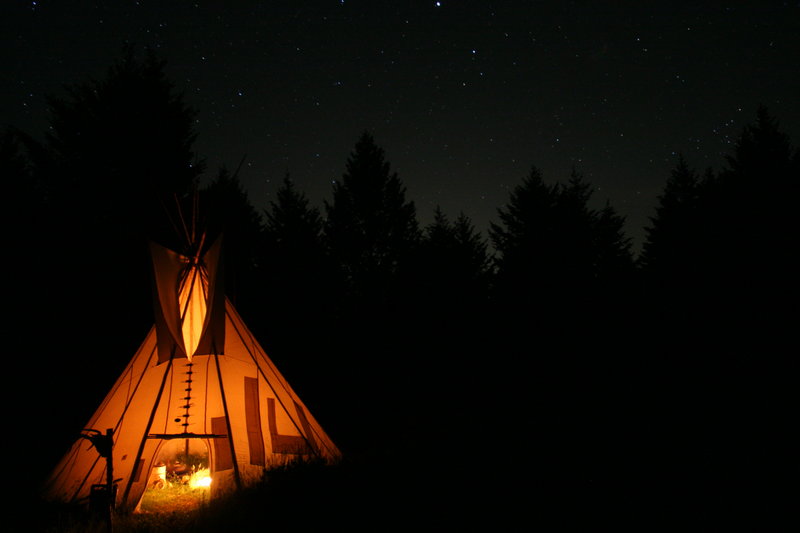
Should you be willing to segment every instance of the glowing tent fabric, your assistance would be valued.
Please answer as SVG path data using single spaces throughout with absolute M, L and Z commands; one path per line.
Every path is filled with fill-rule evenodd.
M 154 296 L 156 329 L 159 346 L 159 363 L 174 357 L 186 357 L 191 360 L 194 355 L 208 355 L 220 352 L 224 346 L 224 316 L 225 298 L 222 290 L 220 258 L 221 238 L 217 240 L 202 257 L 185 256 L 151 242 L 151 254 L 153 261 L 155 295 Z
M 189 258 L 155 245 L 152 250 L 155 271 L 156 323 L 86 427 L 105 433 L 109 428 L 114 430 L 113 474 L 117 481 L 116 508 L 129 511 L 137 506 L 163 451 L 176 441 L 194 446 L 205 445 L 211 477 L 211 498 L 257 481 L 268 467 L 295 459 L 316 458 L 334 462 L 342 454 L 279 372 L 219 287 L 219 246 L 216 242 L 202 258 Z M 88 441 L 79 438 L 53 471 L 44 490 L 51 499 L 72 502 L 88 498 L 94 484 L 105 483 L 106 463 Z

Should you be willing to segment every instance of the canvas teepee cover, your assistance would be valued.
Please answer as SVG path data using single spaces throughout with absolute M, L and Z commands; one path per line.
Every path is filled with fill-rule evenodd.
M 259 480 L 264 469 L 292 458 L 319 458 L 334 462 L 341 454 L 260 346 L 221 289 L 218 240 L 203 256 L 184 256 L 155 244 L 151 246 L 154 270 L 156 323 L 86 427 L 103 433 L 113 428 L 113 477 L 117 480 L 116 509 L 135 509 L 147 487 L 153 467 L 168 446 L 201 446 L 208 452 L 211 475 L 211 498 Z M 49 498 L 71 502 L 88 498 L 92 485 L 106 482 L 106 462 L 88 440 L 79 438 L 57 466 L 45 486 Z

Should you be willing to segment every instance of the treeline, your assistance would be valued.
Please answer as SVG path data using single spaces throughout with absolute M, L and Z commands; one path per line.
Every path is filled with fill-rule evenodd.
M 485 236 L 466 215 L 437 212 L 431 225 L 420 225 L 415 205 L 375 138 L 366 132 L 357 140 L 324 206 L 313 206 L 287 175 L 264 211 L 255 208 L 236 173 L 222 168 L 205 188 L 197 184 L 207 170 L 193 148 L 195 114 L 165 75 L 163 62 L 151 55 L 139 60 L 130 50 L 103 78 L 66 88 L 65 95 L 49 99 L 50 125 L 42 140 L 13 128 L 5 131 L 0 148 L 0 170 L 5 188 L 12 304 L 20 320 L 14 349 L 25 357 L 11 364 L 39 371 L 43 395 L 74 398 L 81 410 L 66 402 L 50 406 L 52 415 L 72 431 L 83 423 L 138 346 L 152 321 L 147 242 L 151 239 L 178 248 L 194 230 L 224 236 L 226 292 L 288 379 L 346 449 L 435 452 L 458 447 L 463 462 L 513 448 L 543 476 L 575 480 L 683 476 L 708 481 L 767 478 L 785 471 L 775 462 L 795 434 L 791 405 L 796 405 L 797 360 L 791 349 L 797 316 L 797 195 L 800 155 L 765 109 L 743 130 L 724 168 L 699 174 L 682 160 L 667 178 L 640 257 L 633 256 L 622 216 L 610 205 L 591 208 L 592 185 L 574 171 L 566 181 L 549 183 L 535 167 L 511 192 Z

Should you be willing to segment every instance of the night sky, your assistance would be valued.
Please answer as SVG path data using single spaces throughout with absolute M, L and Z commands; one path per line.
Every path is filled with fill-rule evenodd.
M 62 85 L 102 77 L 127 43 L 154 48 L 167 63 L 167 74 L 198 112 L 196 153 L 207 162 L 206 180 L 224 164 L 233 171 L 245 157 L 240 176 L 254 205 L 265 208 L 287 171 L 318 208 L 331 196 L 331 182 L 343 174 L 346 161 L 360 134 L 369 129 L 406 186 L 423 224 L 429 222 L 438 203 L 451 218 L 465 212 L 484 234 L 513 187 L 536 165 L 548 181 L 565 181 L 574 166 L 594 187 L 597 206 L 608 200 L 628 221 L 627 231 L 638 249 L 657 197 L 681 153 L 698 170 L 721 167 L 743 125 L 754 121 L 758 105 L 765 104 L 797 144 L 800 117 L 800 5 L 796 2 L 718 2 L 416 1 L 338 0 L 294 2 L 132 1 L 96 2 L 15 0 L 3 3 L 0 30 L 0 120 L 38 136 L 47 128 L 45 94 L 63 95 Z

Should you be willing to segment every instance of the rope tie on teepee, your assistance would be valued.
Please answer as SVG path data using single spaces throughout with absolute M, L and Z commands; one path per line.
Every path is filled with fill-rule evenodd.
M 186 363 L 187 369 L 185 373 L 187 377 L 183 382 L 187 384 L 185 389 L 186 395 L 181 399 L 185 400 L 185 404 L 182 406 L 184 410 L 184 414 L 182 415 L 183 421 L 182 425 L 184 434 L 188 433 L 190 413 L 190 409 L 192 405 L 192 388 L 193 362 Z

